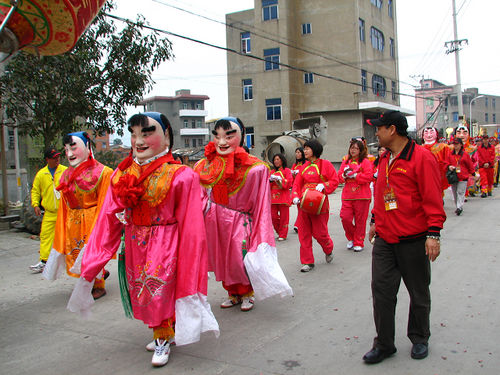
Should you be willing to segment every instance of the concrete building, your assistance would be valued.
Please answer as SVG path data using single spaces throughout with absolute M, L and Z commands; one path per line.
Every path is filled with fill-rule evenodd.
M 324 157 L 338 163 L 346 152 L 351 137 L 366 136 L 368 143 L 375 142 L 374 130 L 366 123 L 366 119 L 377 117 L 385 110 L 396 109 L 408 114 L 414 112 L 399 108 L 399 96 L 396 17 L 396 0 L 316 0 L 312 1 L 288 0 L 255 0 L 254 9 L 233 13 L 226 15 L 226 32 L 228 48 L 236 50 L 242 54 L 227 53 L 229 114 L 240 117 L 248 128 L 252 145 L 254 154 L 263 158 L 266 146 L 285 131 L 292 130 L 292 124 L 295 120 L 316 117 L 327 123 L 327 133 Z
M 442 131 L 444 136 L 447 128 L 454 128 L 465 119 L 468 124 L 472 123 L 471 134 L 478 135 L 484 125 L 500 124 L 500 96 L 480 94 L 477 88 L 467 88 L 462 93 L 462 100 L 465 114 L 458 114 L 458 101 L 454 86 L 450 86 L 433 79 L 425 79 L 420 81 L 421 87 L 415 90 L 416 126 L 418 135 L 421 135 L 422 128 L 426 126 L 433 126 Z
M 175 91 L 175 96 L 157 96 L 145 99 L 139 104 L 144 106 L 144 111 L 154 111 L 162 113 L 166 115 L 170 122 L 173 130 L 174 138 L 174 145 L 173 149 L 180 148 L 194 148 L 206 145 L 210 141 L 209 130 L 205 122 L 205 117 L 209 114 L 205 109 L 204 101 L 210 98 L 205 95 L 194 95 L 188 90 L 184 90 Z

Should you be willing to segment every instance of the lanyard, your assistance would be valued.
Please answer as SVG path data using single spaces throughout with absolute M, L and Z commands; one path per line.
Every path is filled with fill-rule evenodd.
M 397 156 L 391 164 L 390 169 L 388 166 L 390 161 L 390 159 L 386 165 L 386 185 L 389 186 L 389 175 L 392 170 L 393 170 L 395 165 L 397 161 Z

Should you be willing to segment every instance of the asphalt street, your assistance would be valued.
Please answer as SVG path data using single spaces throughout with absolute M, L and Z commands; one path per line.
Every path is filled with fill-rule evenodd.
M 208 297 L 222 333 L 218 339 L 208 333 L 199 343 L 181 347 L 173 347 L 169 363 L 160 369 L 151 367 L 151 354 L 144 349 L 152 337 L 151 331 L 140 321 L 127 319 L 122 311 L 117 274 L 117 262 L 113 260 L 107 267 L 112 272 L 106 286 L 107 295 L 95 303 L 91 319 L 84 320 L 66 310 L 66 305 L 76 280 L 67 276 L 53 282 L 46 281 L 40 274 L 31 274 L 28 266 L 37 262 L 39 242 L 27 233 L 14 230 L 0 232 L 0 374 L 23 375 L 166 374 L 243 375 L 266 374 L 412 374 L 500 374 L 500 271 L 499 253 L 500 249 L 500 189 L 495 189 L 493 198 L 472 198 L 465 204 L 463 216 L 455 216 L 450 190 L 445 193 L 445 208 L 448 216 L 442 236 L 442 253 L 432 265 L 432 300 L 430 354 L 424 361 L 410 359 L 411 342 L 406 337 L 408 295 L 403 283 L 398 298 L 396 333 L 397 354 L 378 365 L 365 365 L 361 358 L 371 347 L 375 333 L 372 315 L 370 283 L 371 275 L 371 247 L 368 242 L 364 252 L 358 253 L 346 250 L 346 242 L 339 218 L 340 190 L 330 197 L 331 209 L 329 228 L 335 244 L 334 261 L 326 265 L 322 251 L 315 242 L 316 268 L 309 273 L 300 273 L 299 243 L 291 225 L 288 240 L 277 243 L 280 263 L 294 291 L 294 297 L 269 299 L 257 302 L 253 310 L 245 313 L 236 308 L 221 310 L 218 306 L 226 297 L 222 285 L 210 279 Z M 296 219 L 296 207 L 291 207 L 291 224 Z

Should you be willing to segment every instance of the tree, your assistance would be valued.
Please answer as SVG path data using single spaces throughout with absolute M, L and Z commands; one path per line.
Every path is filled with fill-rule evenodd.
M 45 147 L 51 145 L 64 134 L 84 128 L 92 129 L 98 133 L 115 131 L 122 136 L 127 106 L 136 105 L 142 98 L 144 94 L 151 90 L 154 83 L 151 76 L 155 68 L 173 56 L 170 41 L 166 38 L 161 38 L 159 33 L 143 29 L 146 23 L 142 16 L 138 16 L 137 21 L 128 23 L 120 30 L 112 19 L 104 14 L 113 9 L 115 4 L 109 0 L 71 52 L 57 56 L 37 56 L 21 51 L 7 65 L 4 76 L 0 78 L 0 94 L 8 116 L 17 123 L 20 133 L 34 137 L 43 137 Z
M 113 141 L 113 145 L 123 145 L 123 141 L 119 138 L 115 138 Z

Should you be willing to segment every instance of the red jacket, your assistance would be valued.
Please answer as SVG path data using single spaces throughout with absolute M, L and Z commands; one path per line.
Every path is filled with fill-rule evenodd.
M 375 185 L 373 215 L 377 235 L 384 239 L 388 243 L 397 243 L 423 237 L 427 235 L 439 235 L 446 217 L 443 207 L 440 170 L 437 162 L 432 153 L 410 139 L 402 151 L 389 167 L 390 151 L 386 151 L 379 160 L 378 177 Z M 387 185 L 387 180 L 393 189 L 397 200 L 397 209 L 385 211 L 384 193 Z M 387 179 L 387 170 L 389 175 Z
M 489 168 L 493 168 L 494 167 L 495 155 L 495 149 L 492 145 L 488 145 L 488 147 L 484 147 L 482 144 L 477 147 L 478 160 L 479 168 L 483 168 L 484 163 L 489 163 Z
M 457 167 L 457 169 L 459 165 L 459 172 L 456 173 L 460 181 L 468 181 L 469 176 L 475 173 L 475 169 L 472 161 L 469 155 L 462 149 L 459 154 L 456 154 L 454 149 L 448 156 L 447 159 L 447 167 L 451 165 Z
M 271 204 L 284 204 L 290 207 L 291 203 L 290 187 L 291 188 L 293 184 L 293 178 L 290 169 L 286 168 L 280 168 L 277 170 L 272 170 L 271 176 L 274 175 L 281 177 L 281 181 L 271 181 Z
M 373 163 L 367 158 L 366 158 L 359 164 L 351 159 L 343 160 L 338 173 L 339 179 L 341 183 L 346 183 L 342 191 L 342 200 L 371 200 L 372 193 L 370 187 L 370 183 L 373 179 Z M 349 168 L 356 174 L 356 178 L 348 178 L 344 179 L 343 175 L 344 171 Z

